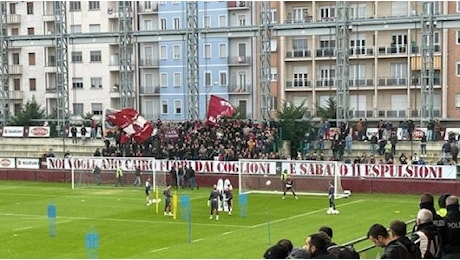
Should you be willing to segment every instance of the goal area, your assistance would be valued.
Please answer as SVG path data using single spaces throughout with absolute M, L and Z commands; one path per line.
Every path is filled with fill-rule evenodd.
M 123 174 L 121 178 L 121 183 L 127 187 L 132 187 L 136 178 L 135 175 L 136 167 L 139 167 L 141 172 L 141 181 L 140 186 L 144 187 L 146 179 L 150 178 L 152 188 L 154 190 L 158 187 L 166 187 L 166 172 L 160 171 L 160 162 L 155 160 L 155 158 L 135 157 L 72 157 L 70 158 L 66 158 L 63 162 L 63 168 L 71 171 L 71 181 L 72 189 L 90 186 L 113 186 L 117 183 L 116 172 L 118 167 L 122 168 Z M 100 170 L 99 177 L 93 172 L 97 165 Z
M 339 172 L 339 164 L 335 161 L 317 161 L 295 160 L 267 160 L 245 159 L 239 159 L 239 166 L 238 176 L 239 186 L 239 193 L 283 193 L 284 184 L 281 178 L 281 174 L 286 170 L 290 173 L 293 180 L 293 188 L 297 195 L 328 195 L 329 184 L 331 181 L 334 185 L 334 193 L 336 198 L 347 197 L 349 193 L 344 193 Z

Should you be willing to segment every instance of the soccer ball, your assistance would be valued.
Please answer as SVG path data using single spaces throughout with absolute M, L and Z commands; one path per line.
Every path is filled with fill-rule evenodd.
M 333 214 L 333 209 L 329 209 L 331 208 L 327 209 L 326 213 L 329 214 L 327 215 Z
M 267 180 L 265 184 L 268 186 L 271 185 L 271 180 Z

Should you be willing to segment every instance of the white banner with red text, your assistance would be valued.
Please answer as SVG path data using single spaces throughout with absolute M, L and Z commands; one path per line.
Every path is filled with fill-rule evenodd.
M 286 169 L 294 175 L 309 176 L 333 176 L 336 169 L 342 177 L 377 178 L 395 178 L 418 179 L 437 179 L 441 180 L 456 179 L 457 175 L 457 170 L 456 166 L 446 165 L 402 165 L 380 164 L 347 164 L 323 161 L 319 162 L 295 161 L 284 161 L 280 162 L 256 160 L 250 161 L 198 161 L 176 160 L 157 160 L 149 158 L 127 158 L 105 157 L 89 157 L 87 158 L 47 158 L 47 168 L 55 170 L 69 169 L 80 170 L 92 170 L 97 164 L 102 170 L 111 171 L 115 171 L 119 166 L 125 171 L 134 171 L 136 166 L 140 166 L 142 171 L 153 172 L 169 172 L 174 165 L 176 169 L 183 166 L 190 166 L 199 174 L 215 173 L 236 174 L 240 173 L 245 174 L 268 175 L 275 175 L 279 166 L 282 170 Z

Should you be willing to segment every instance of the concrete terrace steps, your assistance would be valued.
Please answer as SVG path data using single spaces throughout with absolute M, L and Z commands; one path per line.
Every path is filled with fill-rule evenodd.
M 87 139 L 86 141 L 78 140 L 78 144 L 72 144 L 72 140 L 69 137 L 64 140 L 60 138 L 0 138 L 0 157 L 40 157 L 50 149 L 52 149 L 56 156 L 62 156 L 66 151 L 70 152 L 73 156 L 92 156 L 97 147 L 101 149 L 104 145 L 103 139 Z M 396 147 L 396 152 L 395 159 L 399 158 L 400 154 L 404 153 L 409 157 L 415 152 L 420 155 L 420 141 L 409 142 L 411 141 L 399 141 Z M 444 142 L 445 141 L 437 141 L 435 142 L 428 142 L 427 147 L 427 155 L 425 158 L 426 162 L 435 163 L 442 155 L 441 148 Z M 349 157 L 353 159 L 365 153 L 370 156 L 370 142 L 364 142 L 354 141 L 352 147 L 352 153 Z M 330 146 L 330 142 L 326 142 L 324 153 L 325 156 L 331 156 Z M 110 142 L 114 145 L 114 140 Z

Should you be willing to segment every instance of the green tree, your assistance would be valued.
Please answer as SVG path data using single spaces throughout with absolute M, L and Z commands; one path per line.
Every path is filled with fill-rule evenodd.
M 13 126 L 38 126 L 43 124 L 46 119 L 46 115 L 45 110 L 41 108 L 41 107 L 36 101 L 34 95 L 31 100 L 24 104 L 18 114 L 10 118 L 10 124 Z
M 281 139 L 291 141 L 291 150 L 290 152 L 291 158 L 295 158 L 297 152 L 300 148 L 300 144 L 306 133 L 312 134 L 313 130 L 311 119 L 312 118 L 307 116 L 307 112 L 308 110 L 305 106 L 306 99 L 300 105 L 296 106 L 290 101 L 284 101 L 281 109 L 277 111 L 277 115 L 280 121 L 281 131 Z
M 318 117 L 325 119 L 336 119 L 337 117 L 337 104 L 336 99 L 332 96 L 330 96 L 326 101 L 326 105 L 322 107 L 318 105 L 317 108 L 317 113 Z

